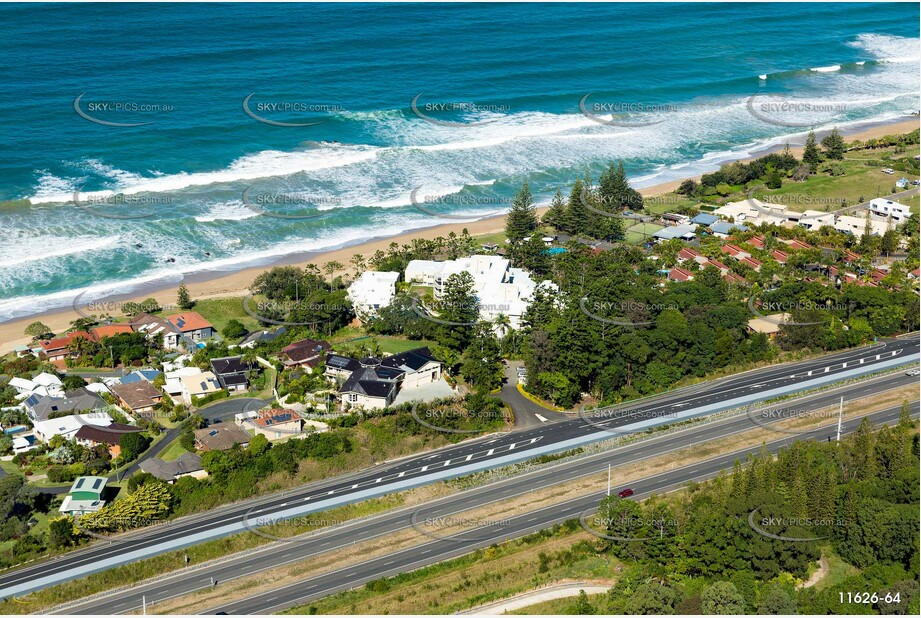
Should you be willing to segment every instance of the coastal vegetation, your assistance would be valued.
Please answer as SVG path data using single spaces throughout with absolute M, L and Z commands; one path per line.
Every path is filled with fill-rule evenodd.
M 605 499 L 587 523 L 597 522 L 597 532 L 626 540 L 612 540 L 588 535 L 575 519 L 550 529 L 475 551 L 461 557 L 372 582 L 358 589 L 340 593 L 285 611 L 290 614 L 364 613 L 383 609 L 391 613 L 452 613 L 559 581 L 610 582 L 607 594 L 585 595 L 526 608 L 522 613 L 545 613 L 543 606 L 563 614 L 845 614 L 850 613 L 915 614 L 919 605 L 917 511 L 919 476 L 917 423 L 908 419 L 907 408 L 896 426 L 873 430 L 865 420 L 857 432 L 834 444 L 797 441 L 774 456 L 764 452 L 736 463 L 734 469 L 709 482 L 692 483 L 682 492 L 652 498 L 642 503 L 615 497 Z M 860 606 L 847 602 L 848 591 L 876 591 L 880 600 Z M 750 523 L 750 514 L 757 510 L 756 526 L 779 536 L 814 540 L 781 540 L 760 534 Z M 833 565 L 825 577 L 811 578 L 817 560 Z

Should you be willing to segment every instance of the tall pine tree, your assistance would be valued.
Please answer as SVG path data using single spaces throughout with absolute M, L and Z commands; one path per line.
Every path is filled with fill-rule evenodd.
M 817 169 L 818 165 L 821 161 L 821 155 L 816 144 L 815 132 L 810 131 L 805 142 L 803 154 L 803 162 L 808 165 L 811 173 L 815 173 Z

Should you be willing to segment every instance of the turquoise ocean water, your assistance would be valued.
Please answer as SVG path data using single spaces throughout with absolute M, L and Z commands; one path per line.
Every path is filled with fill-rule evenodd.
M 917 4 L 736 4 L 264 5 L 1 5 L 0 121 L 0 320 L 70 305 L 76 294 L 89 298 L 172 284 L 186 277 L 268 263 L 291 254 L 325 249 L 496 211 L 526 178 L 541 202 L 590 168 L 595 174 L 612 159 L 623 159 L 634 184 L 642 186 L 712 170 L 721 162 L 787 141 L 801 141 L 804 130 L 897 118 L 919 110 L 919 8 Z M 412 204 L 411 193 L 442 198 L 420 209 Z

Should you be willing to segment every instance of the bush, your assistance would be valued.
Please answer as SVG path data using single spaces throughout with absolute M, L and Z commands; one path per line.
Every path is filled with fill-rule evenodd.
M 207 404 L 211 402 L 223 399 L 229 397 L 229 392 L 225 390 L 221 390 L 202 397 L 193 396 L 193 405 L 199 407 Z

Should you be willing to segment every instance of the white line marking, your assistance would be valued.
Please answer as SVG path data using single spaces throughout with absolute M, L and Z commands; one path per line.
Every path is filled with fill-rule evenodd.
M 549 422 L 547 421 L 549 420 L 545 417 L 539 414 L 535 414 L 536 418 L 543 423 Z
M 428 466 L 423 466 L 420 471 L 423 472 L 427 471 L 428 470 Z
M 379 478 L 375 480 L 375 483 L 380 483 L 382 480 L 382 478 Z
M 469 461 L 473 458 L 473 454 L 469 454 L 465 459 L 465 461 Z
M 516 446 L 516 443 L 512 443 L 509 447 L 509 450 L 513 450 Z
M 405 474 L 405 472 L 401 472 L 398 474 L 398 478 L 400 478 L 404 476 Z
M 493 455 L 495 449 L 491 449 L 487 452 L 487 456 L 489 456 Z

